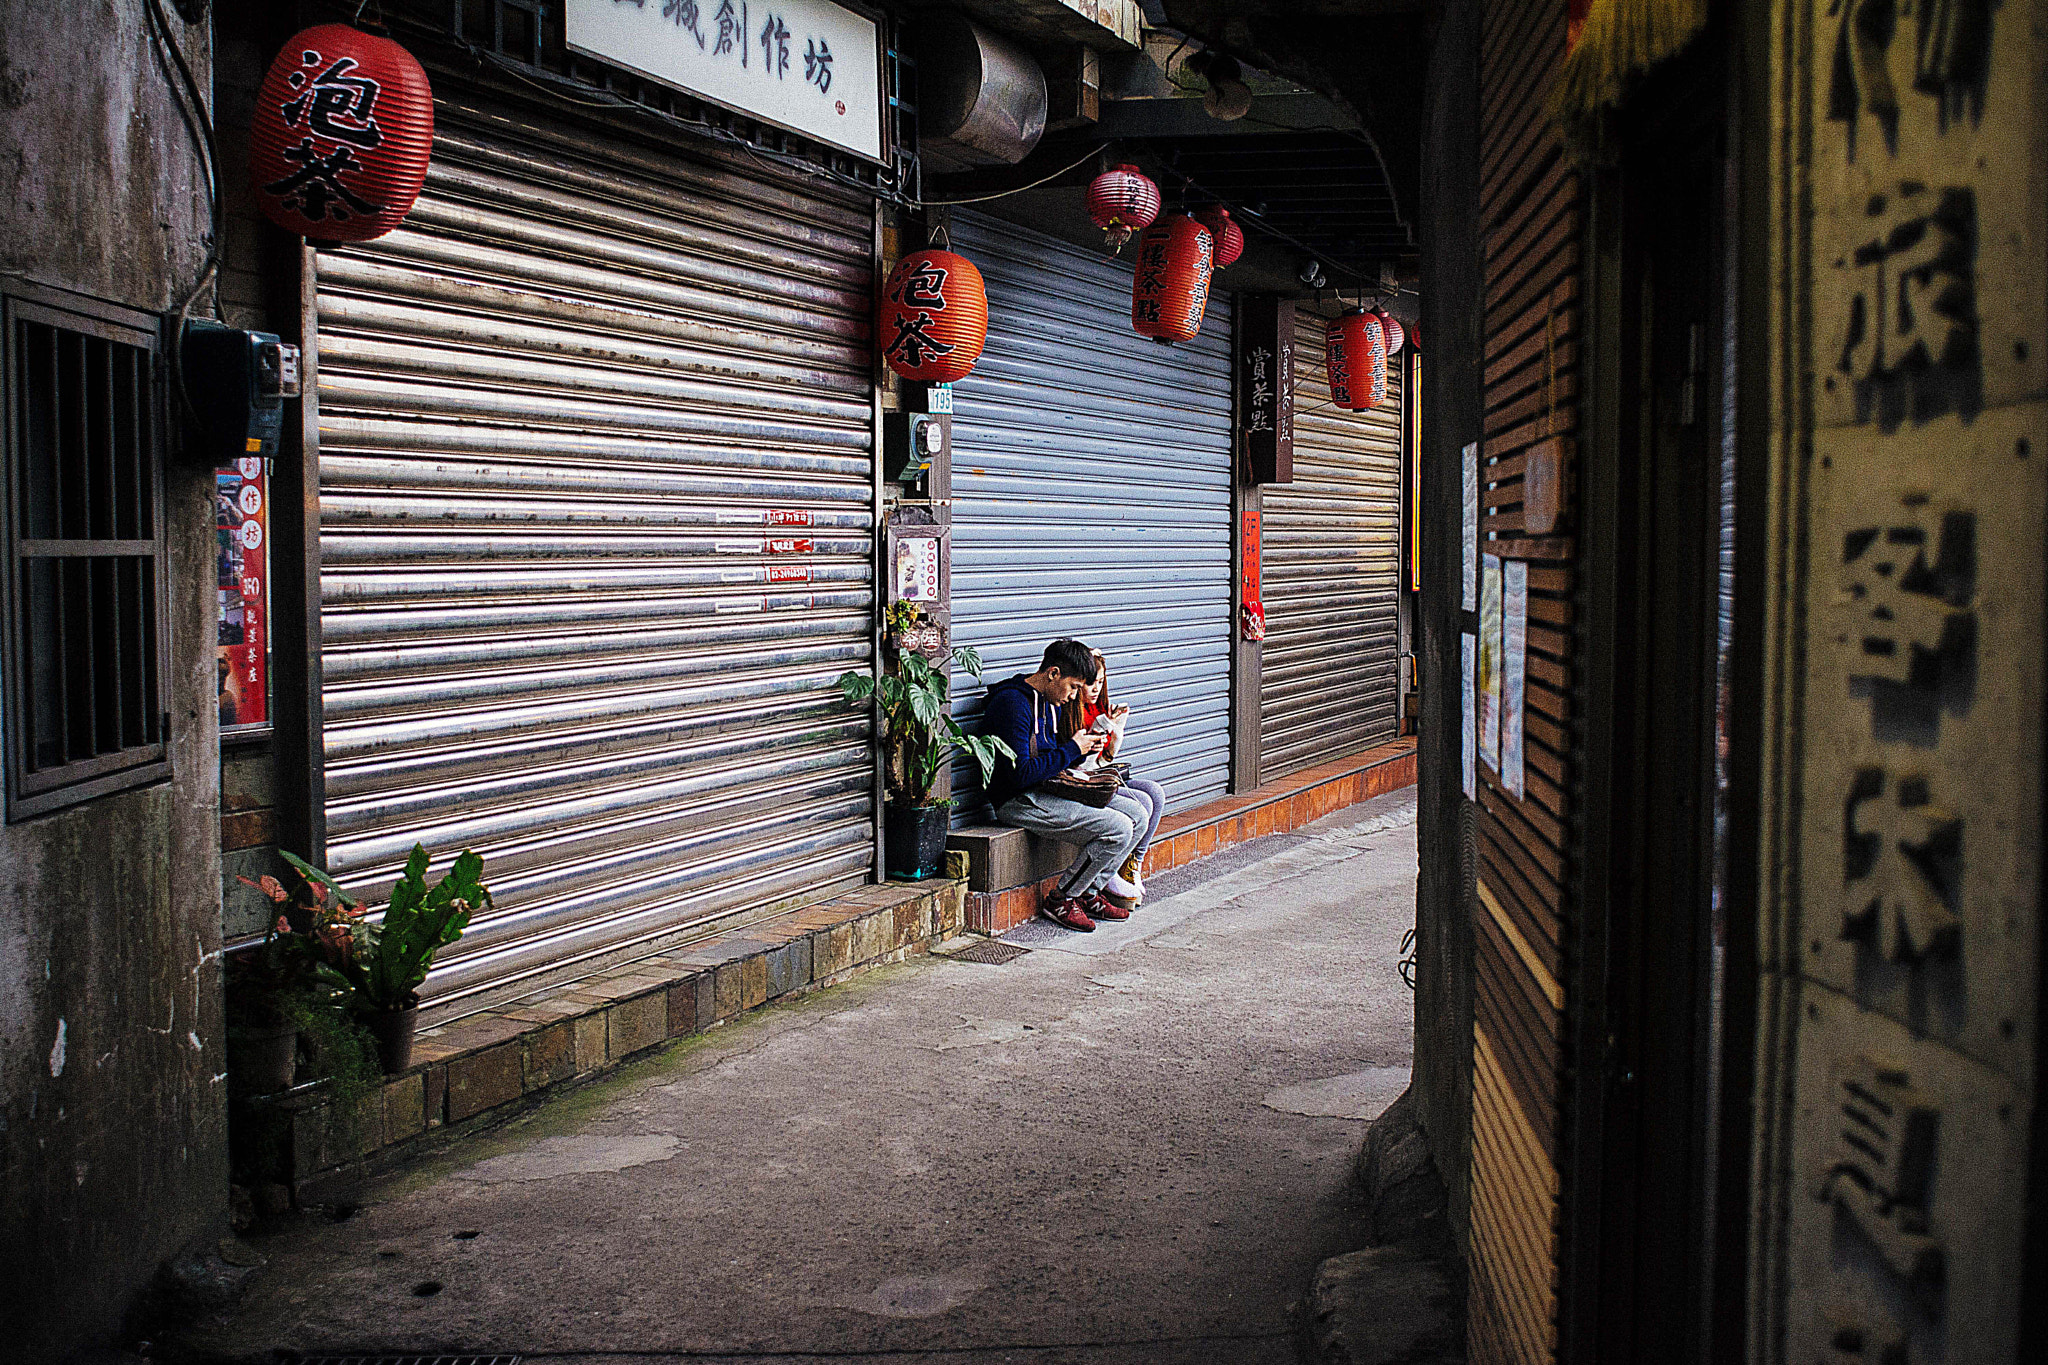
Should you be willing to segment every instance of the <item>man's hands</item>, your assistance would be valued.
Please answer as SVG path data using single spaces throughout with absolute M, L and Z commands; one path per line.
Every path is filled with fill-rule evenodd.
M 1082 731 L 1072 736 L 1072 740 L 1083 755 L 1093 754 L 1105 743 L 1106 735 L 1090 731 Z

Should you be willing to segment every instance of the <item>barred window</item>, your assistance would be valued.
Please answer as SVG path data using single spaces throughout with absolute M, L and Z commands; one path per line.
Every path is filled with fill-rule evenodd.
M 5 719 L 10 820 L 159 779 L 166 773 L 165 710 L 162 692 L 162 516 L 159 485 L 163 418 L 154 377 L 157 339 L 147 322 L 12 297 L 4 301 L 7 590 Z

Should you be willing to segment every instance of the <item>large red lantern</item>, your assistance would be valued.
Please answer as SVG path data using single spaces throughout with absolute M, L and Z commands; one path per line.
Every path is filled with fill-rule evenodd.
M 275 58 L 261 86 L 251 131 L 250 165 L 258 203 L 269 218 L 288 231 L 320 242 L 365 241 L 392 231 L 412 208 L 424 183 L 432 146 L 433 100 L 428 80 L 418 61 L 397 42 L 338 23 L 310 27 L 292 38 Z
M 1377 316 L 1363 309 L 1356 309 L 1326 325 L 1326 369 L 1334 407 L 1349 411 L 1364 411 L 1381 405 L 1387 397 L 1387 363 L 1384 333 Z
M 1374 309 L 1374 315 L 1380 322 L 1384 339 L 1386 356 L 1390 359 L 1399 353 L 1403 346 L 1406 334 L 1403 324 L 1382 309 Z
M 987 300 L 983 278 L 974 263 L 951 251 L 932 249 L 906 255 L 887 279 L 878 313 L 877 338 L 885 362 L 903 378 L 930 383 L 951 383 L 970 374 L 985 344 L 988 322 Z
M 1243 229 L 1232 219 L 1227 207 L 1221 204 L 1213 204 L 1202 209 L 1193 216 L 1210 230 L 1215 239 L 1214 262 L 1217 269 L 1226 268 L 1241 256 L 1245 243 Z
M 1133 165 L 1117 165 L 1098 175 L 1090 185 L 1087 194 L 1088 211 L 1094 224 L 1105 232 L 1107 244 L 1118 253 L 1134 232 L 1150 226 L 1158 217 L 1162 201 L 1158 186 Z
M 1187 215 L 1177 214 L 1158 219 L 1141 237 L 1133 285 L 1132 325 L 1137 332 L 1164 343 L 1190 340 L 1199 333 L 1213 273 L 1214 239 L 1208 229 Z

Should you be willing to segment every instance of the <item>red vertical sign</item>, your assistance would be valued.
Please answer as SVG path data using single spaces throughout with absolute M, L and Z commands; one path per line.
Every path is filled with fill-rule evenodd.
M 1260 641 L 1265 638 L 1266 626 L 1262 600 L 1261 571 L 1261 513 L 1255 509 L 1247 509 L 1242 512 L 1241 536 L 1241 633 L 1246 641 Z
M 216 471 L 216 553 L 218 586 L 217 673 L 219 718 L 222 729 L 268 724 L 269 651 L 267 554 L 268 548 L 267 474 L 263 458 L 249 457 Z

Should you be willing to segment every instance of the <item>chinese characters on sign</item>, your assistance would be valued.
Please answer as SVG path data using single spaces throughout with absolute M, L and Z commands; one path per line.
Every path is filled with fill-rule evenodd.
M 1291 483 L 1294 416 L 1293 375 L 1294 303 L 1269 296 L 1253 295 L 1241 299 L 1238 314 L 1236 359 L 1240 417 L 1239 434 L 1244 481 L 1249 484 Z
M 217 676 L 219 723 L 223 729 L 268 724 L 268 713 L 267 476 L 262 458 L 246 458 L 216 472 L 216 550 L 218 591 Z
M 566 40 L 572 49 L 642 74 L 734 110 L 874 160 L 884 158 L 879 35 L 876 21 L 825 0 L 694 0 L 564 0 Z

